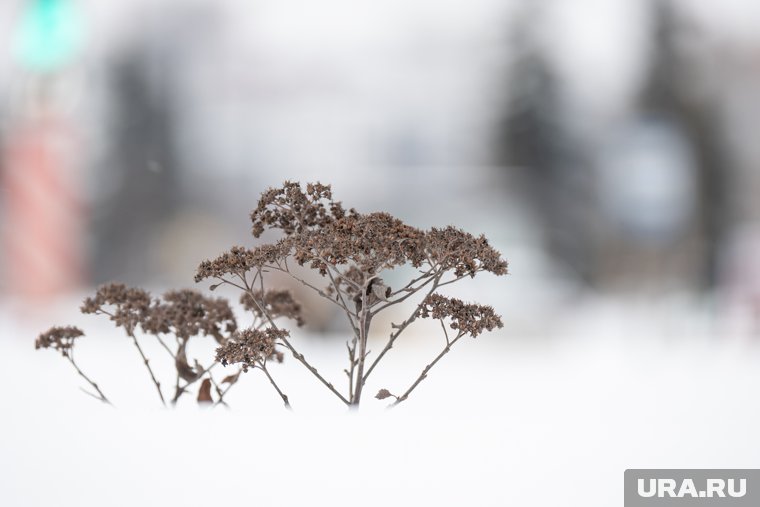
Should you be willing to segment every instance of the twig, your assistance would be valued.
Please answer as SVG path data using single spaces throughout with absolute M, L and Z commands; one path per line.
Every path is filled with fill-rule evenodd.
M 449 339 L 448 332 L 444 323 L 443 319 L 439 319 L 440 324 L 444 333 L 445 338 L 447 345 L 450 345 L 451 344 Z
M 227 390 L 223 391 L 222 390 L 215 380 L 211 374 L 207 378 L 209 379 L 211 383 L 214 387 L 219 397 L 219 400 L 213 405 L 221 404 L 225 406 L 229 407 L 226 402 L 223 401 L 223 396 L 226 391 Z
M 413 384 L 409 387 L 405 393 L 398 397 L 394 403 L 392 403 L 391 408 L 406 400 L 411 393 L 427 376 L 427 375 L 434 365 L 445 355 L 449 352 L 454 343 L 456 343 L 465 334 L 461 332 L 457 334 L 457 335 L 443 350 L 432 362 L 425 367 L 420 375 Z
M 176 354 L 173 352 L 171 350 L 158 333 L 154 333 L 154 335 L 162 346 L 169 354 L 172 358 L 176 360 Z
M 98 399 L 103 402 L 112 406 L 113 405 L 104 394 L 100 389 L 97 384 L 90 379 L 77 365 L 73 358 L 73 354 L 70 352 L 65 356 L 73 366 L 79 375 L 84 379 L 95 389 L 99 396 L 96 396 L 89 392 L 83 389 L 84 392 Z
M 295 280 L 307 287 L 312 289 L 320 296 L 341 308 L 346 314 L 352 329 L 354 330 L 355 334 L 359 334 L 356 325 L 353 320 L 357 315 L 349 309 L 344 300 L 334 281 L 333 280 L 333 285 L 340 298 L 340 302 L 331 297 L 319 288 L 292 273 L 286 264 L 286 269 L 278 266 L 266 266 L 272 269 L 285 273 Z
M 361 295 L 360 327 L 359 352 L 356 377 L 357 381 L 354 388 L 351 404 L 357 406 L 360 404 L 364 381 L 364 368 L 367 351 L 366 352 L 368 330 L 371 322 L 372 314 L 368 309 L 367 300 L 367 290 L 363 287 Z
M 347 340 L 346 345 L 350 363 L 349 371 L 346 371 L 348 377 L 349 383 L 349 401 L 353 403 L 354 383 L 354 377 L 356 362 L 355 356 L 356 350 L 357 337 L 355 335 L 350 345 Z
M 236 374 L 238 379 L 234 382 L 228 384 L 226 388 L 220 393 L 218 393 L 220 397 L 214 404 L 214 406 L 221 404 L 228 406 L 223 400 L 224 397 L 231 388 L 239 381 L 239 377 L 243 371 L 241 366 Z
M 403 331 L 412 323 L 417 319 L 419 310 L 424 303 L 425 297 L 415 308 L 412 314 L 396 328 L 396 331 L 390 334 L 389 340 L 379 354 L 372 363 L 361 381 L 365 383 L 369 377 L 369 376 L 385 354 L 392 348 L 396 340 Z M 433 284 L 426 295 L 426 297 L 433 293 L 439 285 L 440 278 L 443 273 L 439 273 L 434 277 L 432 278 Z M 415 290 L 415 292 L 422 288 L 425 284 L 424 284 Z M 384 306 L 378 310 L 378 312 L 384 309 Z
M 429 278 L 422 284 L 408 292 L 405 296 L 395 300 L 387 302 L 387 303 L 376 310 L 376 314 L 390 307 L 400 303 L 412 296 L 424 287 L 430 282 L 435 281 L 435 287 L 428 293 L 430 294 L 435 288 L 441 286 L 438 282 L 443 274 L 443 272 L 437 272 L 435 276 Z
M 154 373 L 149 363 L 149 359 L 145 355 L 137 339 L 134 335 L 132 330 L 128 328 L 127 333 L 132 339 L 134 344 L 143 360 L 144 363 L 156 388 L 160 398 L 163 405 L 166 406 L 166 402 L 164 398 L 163 394 L 161 390 L 160 383 L 156 378 Z
M 126 334 L 131 338 L 143 361 L 158 392 L 161 401 L 164 406 L 167 405 L 160 387 L 160 384 L 156 378 L 152 369 L 149 364 L 149 360 L 145 355 L 136 337 L 135 338 L 133 327 L 130 325 L 124 327 Z M 115 315 L 101 308 L 97 311 L 106 315 L 110 316 L 112 320 L 115 319 Z
M 340 392 L 336 390 L 334 386 L 320 375 L 317 369 L 307 362 L 302 354 L 298 353 L 286 337 L 282 337 L 283 344 L 290 350 L 294 358 L 300 362 L 321 382 L 336 396 L 347 405 L 351 404 Z M 247 287 L 243 288 L 236 284 L 232 283 L 246 292 L 250 295 L 252 300 L 266 318 L 274 330 L 280 330 L 263 305 L 259 303 L 254 296 L 252 287 Z M 263 295 L 263 276 L 259 272 L 262 293 Z
M 286 408 L 292 409 L 287 395 L 283 393 L 269 373 L 265 363 L 260 366 L 260 367 L 267 377 L 272 385 L 280 396 L 281 397 Z
M 412 286 L 419 281 L 424 279 L 431 275 L 435 270 L 435 265 L 428 270 L 428 271 L 423 273 L 422 275 L 418 277 L 413 279 L 409 282 L 403 287 L 391 293 L 389 297 L 391 297 L 401 293 L 402 292 L 406 292 L 410 290 L 417 290 L 415 289 L 411 289 Z

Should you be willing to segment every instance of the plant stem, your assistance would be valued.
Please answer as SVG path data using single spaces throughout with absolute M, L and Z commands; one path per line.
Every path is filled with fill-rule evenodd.
M 160 387 L 160 382 L 156 378 L 154 373 L 151 367 L 150 368 L 149 360 L 144 353 L 137 339 L 131 330 L 128 330 L 128 334 L 132 339 L 135 346 L 140 354 L 154 384 L 156 388 L 161 401 L 164 406 L 166 406 L 166 402 Z
M 434 365 L 445 355 L 449 352 L 454 343 L 456 343 L 465 334 L 460 332 L 454 339 L 447 343 L 446 347 L 443 350 L 432 362 L 425 367 L 420 375 L 413 384 L 409 387 L 405 393 L 398 397 L 391 407 L 395 406 L 406 400 L 411 393 L 427 376 L 427 375 Z
M 424 303 L 425 297 L 415 308 L 412 314 L 404 321 L 398 327 L 395 332 L 391 333 L 389 340 L 385 346 L 371 364 L 365 375 L 361 378 L 361 382 L 365 383 L 371 373 L 385 354 L 393 347 L 395 341 L 402 332 L 412 323 L 417 319 L 419 310 Z M 440 279 L 443 273 L 439 273 L 432 278 L 433 284 L 428 292 L 427 291 L 426 297 L 433 293 L 439 285 Z M 415 289 L 415 291 L 404 297 L 404 299 L 423 287 L 426 283 Z M 385 308 L 385 307 L 378 309 L 378 312 Z
M 113 406 L 113 405 L 104 394 L 96 383 L 91 380 L 78 366 L 74 360 L 72 354 L 66 354 L 66 356 L 69 361 L 73 366 L 79 375 L 89 383 L 95 390 L 98 394 L 101 401 L 109 405 Z
M 337 397 L 348 406 L 350 403 L 341 393 L 336 390 L 334 386 L 320 375 L 317 369 L 307 362 L 302 354 L 298 353 L 289 341 L 284 336 L 281 339 L 284 345 L 290 350 L 294 357 L 300 362 Z M 262 304 L 256 300 L 253 292 L 252 287 L 248 286 L 243 277 L 239 275 L 247 287 L 243 288 L 236 284 L 225 279 L 219 279 L 222 281 L 231 284 L 240 288 L 249 294 L 251 299 L 265 317 L 274 330 L 280 330 Z M 259 272 L 262 293 L 263 295 L 263 275 Z
M 271 376 L 267 369 L 265 365 L 262 365 L 261 368 L 263 370 L 270 382 L 282 399 L 284 404 L 287 409 L 292 409 L 288 399 L 288 396 L 282 392 Z
M 372 315 L 368 308 L 367 300 L 366 287 L 362 289 L 360 320 L 360 328 L 359 347 L 360 347 L 358 359 L 356 376 L 357 380 L 352 398 L 351 405 L 357 407 L 360 405 L 364 382 L 362 381 L 364 373 L 364 368 L 366 356 L 368 332 L 371 321 Z

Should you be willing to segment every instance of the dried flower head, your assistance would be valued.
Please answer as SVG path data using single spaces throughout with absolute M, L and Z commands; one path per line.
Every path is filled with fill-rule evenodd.
M 499 315 L 495 313 L 492 307 L 478 304 L 467 304 L 458 299 L 450 298 L 437 294 L 431 294 L 425 298 L 418 311 L 418 316 L 424 318 L 443 319 L 447 318 L 451 319 L 450 327 L 475 338 L 485 330 L 491 331 L 495 328 L 502 328 L 503 324 Z
M 215 259 L 203 261 L 196 270 L 195 282 L 208 278 L 221 278 L 226 275 L 244 273 L 254 268 L 277 262 L 286 258 L 290 253 L 290 243 L 286 240 L 281 240 L 274 244 L 263 245 L 252 249 L 236 246 L 232 248 Z
M 225 366 L 229 364 L 241 364 L 244 371 L 257 365 L 262 365 L 265 361 L 273 359 L 279 362 L 283 361 L 283 354 L 275 348 L 277 340 L 289 336 L 289 331 L 277 329 L 271 327 L 263 330 L 253 329 L 247 329 L 234 333 L 230 340 L 216 349 L 216 360 Z
M 261 319 L 265 319 L 265 315 L 261 310 L 261 304 L 266 314 L 273 319 L 283 317 L 295 320 L 299 327 L 304 324 L 301 305 L 294 299 L 291 291 L 274 289 L 265 291 L 262 298 L 262 291 L 254 291 L 253 294 L 244 292 L 241 296 L 240 301 L 246 310 L 253 312 L 255 316 Z
M 155 302 L 148 317 L 142 324 L 143 329 L 150 333 L 172 333 L 182 340 L 201 334 L 205 336 L 212 335 L 219 344 L 227 340 L 223 333 L 228 335 L 234 332 L 237 328 L 236 320 L 227 300 L 220 298 L 209 298 L 196 291 L 187 289 L 166 292 L 162 297 L 163 302 Z
M 35 349 L 43 349 L 52 348 L 62 353 L 65 357 L 73 347 L 75 339 L 84 335 L 83 331 L 76 327 L 72 326 L 60 327 L 56 326 L 39 335 L 35 342 Z
M 129 288 L 120 283 L 109 283 L 98 288 L 95 296 L 85 299 L 80 309 L 84 314 L 107 313 L 117 326 L 123 326 L 131 333 L 139 323 L 143 322 L 150 316 L 151 308 L 151 298 L 148 292 L 138 288 Z
M 497 275 L 506 275 L 508 265 L 499 252 L 489 245 L 488 241 L 483 235 L 476 237 L 452 226 L 441 229 L 433 228 L 425 234 L 426 247 L 431 259 L 440 264 L 444 270 L 453 270 L 456 276 L 468 275 L 474 276 L 477 271 L 482 270 L 491 272 Z
M 316 269 L 323 275 L 327 273 L 327 264 L 340 265 L 350 264 L 356 266 L 362 273 L 373 274 L 409 263 L 417 268 L 425 259 L 423 246 L 424 233 L 420 230 L 410 226 L 384 212 L 365 214 L 353 214 L 293 237 L 294 256 L 300 265 L 309 264 L 312 269 Z
M 320 183 L 307 184 L 305 192 L 301 187 L 300 183 L 286 181 L 281 188 L 270 188 L 262 194 L 256 209 L 252 211 L 250 217 L 253 224 L 252 229 L 253 236 L 258 238 L 266 228 L 278 228 L 288 236 L 294 233 L 301 233 L 311 228 L 323 227 L 333 221 L 343 217 L 347 214 L 340 202 L 333 201 L 330 185 L 324 185 Z M 350 215 L 356 212 L 352 209 L 347 213 Z

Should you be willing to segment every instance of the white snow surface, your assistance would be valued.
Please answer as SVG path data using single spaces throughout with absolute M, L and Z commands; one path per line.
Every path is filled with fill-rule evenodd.
M 269 506 L 311 505 L 350 506 L 424 505 L 531 506 L 579 505 L 604 507 L 622 504 L 623 471 L 628 468 L 755 468 L 760 451 L 758 398 L 760 347 L 744 333 L 729 332 L 687 305 L 657 303 L 650 305 L 579 300 L 574 306 L 544 316 L 542 333 L 514 324 L 507 314 L 504 330 L 461 343 L 431 373 L 404 405 L 385 411 L 385 403 L 368 397 L 360 413 L 350 413 L 291 358 L 273 372 L 293 402 L 294 412 L 287 412 L 262 376 L 250 372 L 228 397 L 233 409 L 203 410 L 188 400 L 175 411 L 162 409 L 135 352 L 127 339 L 91 317 L 77 316 L 72 320 L 90 333 L 79 346 L 78 360 L 118 406 L 107 407 L 79 392 L 79 378 L 54 352 L 33 350 L 33 336 L 50 323 L 3 313 L 0 319 L 0 382 L 5 403 L 0 424 L 0 506 L 264 505 Z M 397 393 L 410 383 L 443 342 L 434 329 L 424 327 L 390 352 L 388 362 L 367 388 L 370 395 L 383 386 Z M 301 334 L 293 336 L 304 352 L 337 385 L 342 385 L 343 342 L 338 338 Z M 172 366 L 156 360 L 156 368 L 167 377 Z

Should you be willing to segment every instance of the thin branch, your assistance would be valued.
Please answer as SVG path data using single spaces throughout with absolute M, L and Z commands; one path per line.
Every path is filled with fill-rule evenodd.
M 222 283 L 226 283 L 235 287 L 245 292 L 249 292 L 250 290 L 246 287 L 241 286 L 232 281 L 226 279 L 222 277 L 217 277 Z
M 367 299 L 367 289 L 363 288 L 361 294 L 360 328 L 359 347 L 359 352 L 356 375 L 357 381 L 354 387 L 351 404 L 357 406 L 360 404 L 363 387 L 364 369 L 367 352 L 367 346 L 368 332 L 372 317 L 372 314 L 368 308 Z
M 178 400 L 185 391 L 180 389 L 180 381 L 181 379 L 179 369 L 176 370 L 175 393 L 174 397 L 171 402 L 175 406 Z
M 267 377 L 272 385 L 280 396 L 281 397 L 286 408 L 292 409 L 287 395 L 283 393 L 269 373 L 265 363 L 260 366 L 260 367 Z
M 345 311 L 349 319 L 351 326 L 354 331 L 355 335 L 357 334 L 357 328 L 352 317 L 358 317 L 354 313 L 350 311 L 341 291 L 339 286 L 332 274 L 329 268 L 327 272 L 334 290 L 335 290 L 337 295 L 340 300 L 340 305 Z M 334 269 L 336 273 L 341 274 L 337 267 L 329 263 L 321 257 L 318 257 L 326 264 Z
M 272 269 L 285 273 L 295 280 L 307 287 L 313 290 L 320 296 L 326 299 L 332 303 L 340 307 L 345 312 L 349 319 L 349 323 L 356 334 L 358 334 L 357 328 L 352 318 L 357 318 L 356 313 L 350 310 L 341 296 L 339 301 L 331 297 L 321 289 L 292 273 L 287 266 L 284 268 L 274 265 L 276 266 L 266 266 Z M 337 286 L 333 283 L 339 295 L 342 294 L 337 290 Z
M 425 272 L 420 276 L 413 279 L 403 287 L 391 293 L 389 297 L 392 297 L 403 292 L 407 292 L 415 289 L 411 289 L 412 286 L 419 281 L 424 279 L 431 275 L 435 269 L 435 265 L 429 269 L 429 270 Z
M 347 340 L 346 345 L 350 363 L 349 371 L 346 371 L 348 377 L 349 389 L 349 402 L 353 402 L 354 386 L 354 379 L 356 363 L 356 359 L 355 357 L 357 339 L 355 335 L 350 345 Z
M 367 371 L 361 380 L 362 383 L 365 383 L 371 373 L 385 354 L 393 347 L 395 341 L 404 330 L 417 319 L 418 313 L 426 298 L 424 298 L 415 308 L 412 314 L 396 328 L 396 331 L 390 334 L 389 340 L 376 358 L 372 363 Z M 435 277 L 432 278 L 433 284 L 426 295 L 426 297 L 433 293 L 438 286 L 442 273 L 438 273 Z M 415 292 L 422 288 L 426 283 L 417 288 Z M 385 307 L 381 307 L 377 312 L 381 311 Z M 408 295 L 414 294 L 413 292 Z
M 88 377 L 79 367 L 76 363 L 73 358 L 73 353 L 69 352 L 65 356 L 73 366 L 79 375 L 91 385 L 100 396 L 96 396 L 89 392 L 83 389 L 84 392 L 99 399 L 106 404 L 113 405 L 104 394 L 100 389 L 97 384 Z
M 132 338 L 134 344 L 143 360 L 144 363 L 156 388 L 160 398 L 163 405 L 166 406 L 166 402 L 164 398 L 163 394 L 161 390 L 160 383 L 156 378 L 154 373 L 151 367 L 150 368 L 149 360 L 144 353 L 137 339 L 134 335 L 131 329 L 129 329 L 127 334 Z
M 468 277 L 473 278 L 476 272 L 477 273 L 484 270 L 481 269 L 483 268 L 478 268 L 471 274 L 469 273 L 461 275 L 440 284 L 439 283 L 439 287 L 451 284 L 461 280 Z
M 322 377 L 316 368 L 306 361 L 303 355 L 297 352 L 293 345 L 288 341 L 286 337 L 282 337 L 283 344 L 290 350 L 294 358 L 300 362 L 337 397 L 344 403 L 349 406 L 350 402 L 339 392 L 335 388 L 333 385 Z M 278 326 L 276 325 L 264 306 L 257 301 L 253 294 L 252 287 L 240 288 L 245 291 L 250 295 L 253 302 L 260 310 L 274 330 L 279 330 Z M 263 276 L 260 276 L 260 281 L 262 293 L 263 295 Z
M 104 401 L 101 397 L 93 393 L 82 387 L 79 387 L 80 391 L 84 392 L 83 393 L 100 401 Z
M 443 319 L 439 319 L 439 321 L 443 330 L 447 345 L 450 345 L 451 343 L 449 337 L 448 332 L 444 323 Z
M 173 352 L 171 350 L 158 333 L 154 333 L 153 335 L 154 335 L 162 346 L 169 354 L 172 358 L 176 360 L 176 354 Z
M 214 406 L 217 404 L 222 404 L 228 407 L 227 403 L 223 401 L 223 393 L 227 391 L 222 391 L 222 390 L 215 380 L 211 374 L 207 378 L 209 379 L 211 383 L 214 387 L 216 391 L 218 396 L 220 397 L 218 401 L 214 404 Z
M 409 387 L 405 393 L 398 397 L 391 407 L 395 406 L 406 400 L 413 390 L 425 379 L 432 368 L 441 358 L 449 352 L 454 343 L 456 343 L 465 333 L 460 332 L 436 357 L 432 362 L 425 367 L 420 375 L 413 384 Z
M 220 404 L 227 406 L 226 402 L 222 401 L 224 397 L 228 392 L 239 380 L 240 376 L 242 373 L 242 367 L 239 367 L 237 374 L 237 380 L 234 382 L 230 382 L 222 392 L 217 394 L 221 397 L 214 403 L 214 407 Z
M 300 362 L 337 397 L 346 405 L 350 405 L 350 402 L 338 391 L 335 388 L 331 383 L 323 378 L 316 368 L 307 362 L 302 354 L 297 352 L 287 339 L 283 337 L 282 340 L 284 344 L 291 352 L 294 358 L 295 358 Z
M 432 293 L 433 290 L 441 285 L 439 282 L 441 275 L 442 277 L 443 272 L 437 272 L 435 276 L 428 278 L 425 282 L 409 291 L 406 295 L 398 299 L 388 302 L 384 305 L 379 308 L 375 311 L 376 314 L 390 307 L 400 303 L 404 301 L 415 294 L 424 287 L 431 282 L 435 281 L 435 285 L 428 294 Z

